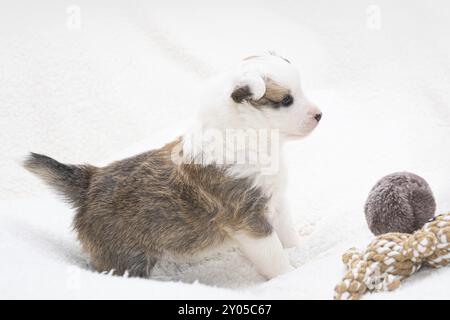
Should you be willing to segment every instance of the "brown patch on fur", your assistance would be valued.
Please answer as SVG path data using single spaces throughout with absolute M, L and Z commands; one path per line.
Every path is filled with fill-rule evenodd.
M 257 100 L 252 99 L 253 94 L 250 89 L 247 85 L 243 86 L 239 86 L 234 89 L 231 95 L 231 97 L 235 102 L 240 103 L 244 101 L 249 102 L 252 106 L 257 107 L 268 105 L 276 105 L 280 103 L 287 94 L 290 94 L 290 90 L 286 88 L 266 76 L 264 79 L 266 89 L 265 93 L 263 97 Z
M 253 94 L 250 89 L 249 86 L 245 85 L 246 86 L 239 86 L 234 89 L 231 95 L 231 97 L 236 103 L 240 103 L 245 100 L 251 100 L 251 98 Z
M 233 178 L 227 175 L 225 168 L 212 165 L 205 166 L 192 163 L 175 165 L 171 160 L 171 152 L 182 140 L 178 139 L 164 147 L 113 163 L 105 167 L 85 170 L 89 183 L 83 183 L 83 195 L 74 220 L 74 226 L 84 250 L 89 254 L 93 267 L 99 271 L 109 271 L 114 269 L 116 274 L 124 274 L 126 270 L 132 276 L 147 277 L 162 254 L 166 252 L 177 255 L 189 255 L 221 244 L 232 236 L 228 233 L 242 231 L 257 237 L 268 236 L 273 229 L 265 217 L 268 199 L 259 189 L 252 186 L 252 180 L 248 178 Z M 76 182 L 70 179 L 66 181 L 62 178 L 59 183 L 70 188 Z M 71 166 L 58 163 L 59 167 L 54 173 L 67 171 Z M 35 167 L 46 168 L 49 163 L 36 161 Z M 49 184 L 54 185 L 54 180 L 46 179 Z M 39 170 L 33 172 L 42 176 Z
M 266 90 L 264 96 L 260 99 L 256 101 L 250 101 L 251 104 L 255 106 L 261 106 L 280 103 L 286 95 L 290 93 L 290 90 L 282 86 L 271 79 L 270 78 L 266 78 L 264 79 L 266 86 Z

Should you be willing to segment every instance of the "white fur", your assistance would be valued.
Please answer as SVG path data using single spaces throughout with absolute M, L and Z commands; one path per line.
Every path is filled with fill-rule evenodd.
M 279 132 L 279 143 L 273 149 L 280 157 L 276 170 L 267 174 L 260 163 L 251 163 L 237 164 L 231 160 L 223 164 L 229 165 L 228 174 L 235 177 L 249 177 L 253 179 L 255 187 L 259 188 L 271 198 L 267 217 L 274 227 L 275 232 L 267 238 L 257 239 L 241 234 L 235 236 L 244 254 L 254 263 L 260 272 L 270 278 L 292 269 L 282 249 L 298 246 L 300 241 L 299 235 L 293 226 L 292 220 L 283 203 L 282 198 L 285 186 L 285 176 L 281 157 L 283 144 L 286 140 L 305 137 L 315 128 L 318 123 L 314 116 L 321 111 L 305 97 L 301 88 L 300 78 L 297 70 L 282 58 L 272 55 L 265 55 L 261 57 L 244 60 L 237 69 L 218 78 L 207 90 L 196 124 L 183 135 L 183 146 L 184 156 L 193 159 L 202 157 L 202 164 L 222 164 L 223 160 L 218 154 L 209 154 L 205 149 L 220 149 L 223 145 L 217 143 L 211 136 L 220 135 L 225 136 L 227 130 L 234 129 L 259 129 L 274 130 Z M 236 103 L 231 98 L 231 94 L 236 85 L 249 85 L 253 94 L 253 99 L 257 100 L 264 96 L 266 76 L 289 90 L 294 99 L 294 103 L 288 107 L 281 107 L 277 109 L 268 107 L 256 108 L 246 102 Z M 236 148 L 231 151 L 233 160 L 240 157 L 245 159 L 254 153 L 257 157 L 262 156 L 259 149 L 251 145 L 244 148 Z M 203 134 L 211 131 L 215 134 Z
M 243 254 L 246 255 L 249 260 L 253 262 L 258 272 L 269 279 L 288 272 L 294 269 L 289 260 L 287 253 L 282 250 L 282 245 L 276 233 L 274 233 L 264 238 L 255 238 L 245 234 L 236 234 L 235 239 L 236 239 Z

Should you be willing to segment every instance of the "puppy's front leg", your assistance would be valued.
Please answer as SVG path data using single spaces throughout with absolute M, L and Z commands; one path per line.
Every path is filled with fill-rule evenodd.
M 289 248 L 298 247 L 300 244 L 300 237 L 297 231 L 294 227 L 292 219 L 290 215 L 286 212 L 282 211 L 277 213 L 273 220 L 273 226 L 280 239 L 282 243 L 284 248 Z
M 301 239 L 295 227 L 291 216 L 285 205 L 280 203 L 276 209 L 276 213 L 272 220 L 272 224 L 284 248 L 288 248 L 299 247 Z
M 294 270 L 293 266 L 290 263 L 287 255 L 283 250 L 282 245 L 276 233 L 273 230 L 270 235 L 263 237 L 257 238 L 253 236 L 243 233 L 236 235 L 235 238 L 239 244 L 241 250 L 248 259 L 253 262 L 258 272 L 269 279 L 288 272 Z

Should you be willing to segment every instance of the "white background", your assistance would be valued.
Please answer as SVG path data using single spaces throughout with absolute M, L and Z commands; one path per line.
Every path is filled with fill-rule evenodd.
M 361 0 L 269 1 L 50 1 L 0 0 L 0 255 L 0 297 L 66 298 L 331 298 L 333 287 L 344 273 L 339 257 L 347 247 L 366 245 L 371 238 L 362 209 L 369 190 L 378 179 L 389 173 L 406 170 L 419 174 L 428 181 L 435 195 L 439 212 L 450 211 L 450 4 L 446 1 L 367 1 Z M 195 111 L 195 94 L 201 94 L 202 82 L 244 56 L 273 49 L 300 68 L 306 94 L 321 107 L 324 114 L 321 124 L 308 139 L 288 144 L 286 154 L 289 170 L 289 203 L 304 241 L 302 250 L 290 254 L 301 264 L 295 272 L 265 284 L 248 262 L 235 251 L 214 255 L 205 260 L 183 265 L 162 264 L 156 272 L 157 280 L 127 279 L 96 274 L 90 270 L 70 228 L 73 212 L 56 198 L 36 179 L 20 167 L 20 161 L 30 151 L 45 153 L 63 162 L 103 164 L 162 144 L 175 136 Z M 450 298 L 450 271 L 444 270 L 425 271 L 406 282 L 399 290 L 391 294 L 372 294 L 368 298 Z M 73 20 L 74 9 L 80 11 L 80 24 Z

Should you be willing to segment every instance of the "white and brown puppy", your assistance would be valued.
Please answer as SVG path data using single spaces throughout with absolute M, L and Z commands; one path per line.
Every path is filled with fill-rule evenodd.
M 271 54 L 246 58 L 237 69 L 225 76 L 207 91 L 206 103 L 202 107 L 195 126 L 175 141 L 163 147 L 102 167 L 63 164 L 43 155 L 31 154 L 24 164 L 26 168 L 36 174 L 61 194 L 77 208 L 74 225 L 83 248 L 89 256 L 93 267 L 99 271 L 115 271 L 116 275 L 127 272 L 132 276 L 148 277 L 155 263 L 165 253 L 182 257 L 197 254 L 229 242 L 236 243 L 261 274 L 270 279 L 293 269 L 282 247 L 295 247 L 299 242 L 299 237 L 283 204 L 283 173 L 276 159 L 276 165 L 267 170 L 267 162 L 260 159 L 277 158 L 283 142 L 288 139 L 305 137 L 316 127 L 321 117 L 321 111 L 306 99 L 302 91 L 298 72 L 289 61 Z M 270 142 L 270 153 L 258 143 L 248 143 L 248 136 L 256 137 L 257 141 Z M 247 135 L 238 143 L 243 131 Z

